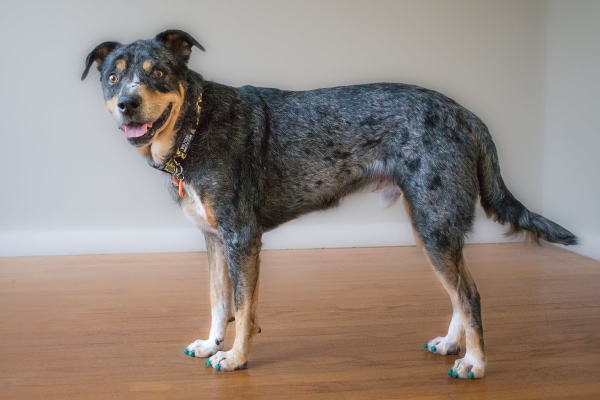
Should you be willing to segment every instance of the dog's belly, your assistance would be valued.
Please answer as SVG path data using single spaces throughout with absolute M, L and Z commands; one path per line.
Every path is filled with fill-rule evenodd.
M 217 228 L 209 223 L 207 211 L 200 198 L 192 186 L 185 184 L 184 186 L 185 190 L 185 194 L 180 204 L 185 216 L 205 232 L 218 233 Z

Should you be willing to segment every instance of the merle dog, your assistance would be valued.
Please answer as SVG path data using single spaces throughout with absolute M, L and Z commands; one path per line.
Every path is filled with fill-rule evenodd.
M 148 161 L 150 165 L 173 176 L 173 193 L 183 210 L 204 232 L 210 268 L 212 323 L 208 340 L 195 340 L 184 352 L 194 357 L 209 357 L 206 364 L 224 372 L 246 367 L 253 336 L 261 330 L 256 321 L 261 234 L 305 213 L 335 207 L 342 197 L 362 189 L 379 190 L 385 203 L 392 204 L 403 194 L 405 207 L 412 222 L 417 243 L 422 246 L 432 267 L 452 299 L 453 314 L 447 335 L 430 340 L 424 347 L 435 354 L 458 354 L 464 340 L 467 352 L 448 373 L 456 378 L 482 378 L 486 366 L 479 294 L 466 266 L 463 254 L 464 237 L 472 228 L 477 197 L 488 215 L 508 227 L 511 234 L 526 232 L 535 240 L 573 245 L 577 238 L 569 231 L 524 207 L 507 189 L 501 176 L 496 150 L 485 124 L 472 113 L 440 93 L 412 85 L 383 83 L 302 91 L 286 91 L 248 86 L 235 88 L 204 80 L 201 75 L 186 67 L 193 46 L 205 50 L 193 37 L 183 31 L 167 30 L 154 38 L 125 45 L 113 41 L 100 44 L 88 55 L 82 79 L 86 77 L 93 62 L 98 66 L 107 107 L 128 140 Z M 234 320 L 236 324 L 235 340 L 230 351 L 223 351 L 226 327 Z

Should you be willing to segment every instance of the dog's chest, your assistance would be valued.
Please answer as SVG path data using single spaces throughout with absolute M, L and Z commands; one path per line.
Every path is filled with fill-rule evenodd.
M 194 188 L 187 184 L 184 184 L 184 190 L 185 194 L 180 204 L 185 215 L 194 223 L 204 231 L 214 233 L 218 233 L 214 219 L 211 213 L 210 207 L 206 206 L 202 201 L 200 197 L 194 189 Z

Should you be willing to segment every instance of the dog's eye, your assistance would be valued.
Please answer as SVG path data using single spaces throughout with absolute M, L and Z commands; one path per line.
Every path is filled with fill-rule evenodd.
M 164 72 L 160 70 L 156 69 L 158 70 L 154 70 L 153 73 L 154 78 L 160 79 L 161 78 L 164 76 Z
M 118 82 L 118 78 L 116 74 L 113 73 L 108 76 L 108 81 L 110 84 L 114 84 Z

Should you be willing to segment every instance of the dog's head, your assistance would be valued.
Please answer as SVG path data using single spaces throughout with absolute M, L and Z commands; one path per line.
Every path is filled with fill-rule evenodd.
M 185 74 L 192 47 L 195 46 L 204 51 L 203 47 L 187 33 L 177 30 L 169 30 L 159 34 L 151 40 L 141 40 L 125 45 L 115 42 L 105 42 L 97 46 L 87 57 L 83 74 L 81 80 L 85 79 L 94 61 L 99 69 L 106 106 L 109 112 L 115 119 L 131 144 L 139 148 L 146 147 L 157 141 L 171 142 L 184 100 L 185 90 L 182 81 Z

